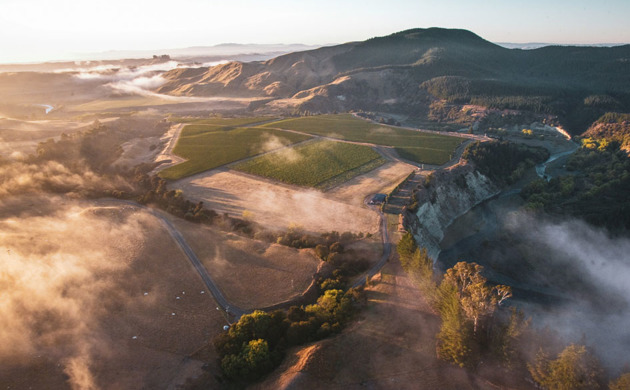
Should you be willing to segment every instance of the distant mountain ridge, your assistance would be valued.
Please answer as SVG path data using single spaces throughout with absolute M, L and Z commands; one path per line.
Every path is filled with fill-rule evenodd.
M 528 50 L 537 49 L 542 47 L 553 46 L 563 46 L 586 47 L 612 47 L 625 45 L 621 43 L 608 43 L 586 44 L 566 44 L 550 43 L 532 42 L 524 43 L 502 42 L 494 42 L 498 45 L 510 49 L 517 49 Z
M 490 42 L 467 30 L 430 28 L 407 30 L 382 37 L 287 54 L 265 61 L 243 63 L 233 62 L 208 68 L 178 69 L 163 74 L 167 81 L 156 92 L 176 95 L 260 97 L 269 99 L 263 107 L 267 109 L 324 112 L 358 109 L 402 112 L 425 111 L 436 100 L 462 104 L 474 102 L 490 106 L 494 104 L 517 109 L 526 108 L 569 117 L 579 102 L 592 95 L 609 95 L 625 109 L 630 105 L 630 45 L 611 47 L 550 46 L 531 50 L 509 49 Z

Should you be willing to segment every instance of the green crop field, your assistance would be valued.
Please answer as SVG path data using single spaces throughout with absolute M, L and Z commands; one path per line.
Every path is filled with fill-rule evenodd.
M 386 161 L 371 148 L 367 146 L 332 141 L 322 140 L 284 149 L 271 153 L 237 164 L 234 168 L 244 172 L 269 178 L 290 184 L 326 189 L 346 181 L 353 177 L 374 169 Z
M 173 180 L 178 179 L 211 169 L 261 153 L 308 139 L 309 136 L 271 129 L 259 128 L 237 128 L 208 125 L 188 125 L 183 130 L 173 152 L 178 155 L 189 160 L 166 169 L 158 174 L 163 178 Z
M 396 147 L 395 150 L 400 157 L 404 159 L 425 164 L 440 165 L 449 161 L 452 156 L 451 151 L 443 149 L 437 149 L 418 147 Z
M 342 114 L 338 115 L 321 115 L 282 120 L 262 125 L 266 127 L 300 131 L 311 134 L 324 136 L 359 142 L 363 142 L 394 147 L 403 153 L 403 157 L 416 162 L 439 165 L 448 161 L 456 148 L 463 142 L 463 138 L 421 132 L 394 127 L 377 124 L 357 118 L 349 114 Z
M 265 116 L 259 117 L 227 118 L 216 117 L 208 118 L 197 118 L 172 116 L 168 119 L 172 122 L 199 125 L 233 126 L 234 127 L 242 126 L 269 121 L 276 119 L 275 117 L 269 117 Z

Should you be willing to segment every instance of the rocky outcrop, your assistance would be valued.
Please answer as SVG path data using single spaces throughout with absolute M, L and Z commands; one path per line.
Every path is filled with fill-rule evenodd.
M 501 190 L 491 180 L 474 169 L 472 165 L 466 164 L 435 172 L 420 191 L 417 196 L 419 205 L 417 212 L 413 213 L 406 211 L 404 215 L 404 224 L 407 230 L 413 234 L 419 246 L 427 248 L 430 257 L 436 260 L 440 252 L 440 243 L 448 226 L 458 217 L 469 211 L 474 206 L 498 194 Z

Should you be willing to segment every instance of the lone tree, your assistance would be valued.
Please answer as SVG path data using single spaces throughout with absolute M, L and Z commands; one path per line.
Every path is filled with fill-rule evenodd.
M 455 287 L 463 310 L 467 318 L 473 321 L 473 331 L 476 335 L 479 321 L 482 317 L 492 315 L 496 309 L 504 301 L 512 296 L 511 289 L 509 286 L 499 285 L 492 287 L 487 284 L 487 279 L 481 275 L 483 268 L 481 265 L 474 263 L 460 262 L 446 272 L 443 282 L 449 283 Z

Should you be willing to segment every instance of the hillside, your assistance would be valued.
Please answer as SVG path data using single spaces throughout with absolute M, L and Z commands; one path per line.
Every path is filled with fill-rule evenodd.
M 431 28 L 408 30 L 383 37 L 283 55 L 264 62 L 232 62 L 208 68 L 178 69 L 165 73 L 167 81 L 156 92 L 182 96 L 221 96 L 266 98 L 264 108 L 272 110 L 326 112 L 360 109 L 419 115 L 426 115 L 431 109 L 431 103 L 441 101 L 450 104 L 473 104 L 489 108 L 526 110 L 541 114 L 558 116 L 572 133 L 580 133 L 607 110 L 630 111 L 630 45 L 609 48 L 599 47 L 548 47 L 532 50 L 509 49 L 493 44 L 466 30 Z M 592 96 L 605 96 L 603 105 L 592 105 Z
M 585 137 L 594 139 L 600 141 L 600 143 L 605 140 L 607 144 L 611 142 L 617 142 L 622 150 L 630 153 L 630 114 L 611 113 L 613 112 L 607 113 L 596 121 L 583 135 Z

